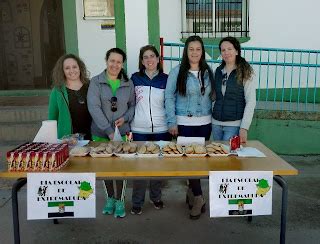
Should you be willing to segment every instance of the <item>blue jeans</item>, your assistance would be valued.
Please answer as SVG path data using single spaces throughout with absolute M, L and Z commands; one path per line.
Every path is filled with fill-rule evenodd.
M 133 207 L 142 207 L 144 203 L 145 199 L 145 195 L 148 181 L 146 180 L 133 180 L 133 182 L 132 203 Z M 136 141 L 158 141 L 162 140 L 167 141 L 171 141 L 171 136 L 169 133 L 147 134 L 133 133 L 133 140 Z M 157 202 L 161 200 L 161 184 L 162 184 L 161 180 L 150 180 L 149 187 L 149 195 L 151 200 L 155 202 Z
M 206 141 L 210 139 L 210 138 L 212 127 L 211 123 L 206 125 L 198 126 L 190 126 L 178 125 L 178 130 L 179 136 L 192 137 L 205 137 L 205 139 Z M 202 195 L 202 191 L 200 179 L 189 179 L 189 188 L 191 188 L 194 195 L 194 196 L 198 196 Z
M 230 139 L 231 138 L 236 135 L 239 135 L 239 131 L 240 127 L 236 126 L 227 126 L 215 125 L 211 125 L 213 126 L 212 128 L 213 140 L 218 141 L 229 141 Z

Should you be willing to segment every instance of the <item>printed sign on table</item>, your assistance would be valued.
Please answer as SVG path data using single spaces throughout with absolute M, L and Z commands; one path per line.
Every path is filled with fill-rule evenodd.
M 38 219 L 73 218 L 96 218 L 96 203 L 95 180 L 96 180 L 95 173 L 27 173 L 27 220 Z
M 209 173 L 210 213 L 210 217 L 223 217 L 240 216 L 263 215 L 272 215 L 272 198 L 273 176 L 273 171 L 215 171 Z

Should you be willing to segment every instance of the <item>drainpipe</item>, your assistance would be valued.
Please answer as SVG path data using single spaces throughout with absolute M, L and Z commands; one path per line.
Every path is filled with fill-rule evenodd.
M 160 37 L 160 62 L 162 67 L 163 67 L 163 63 L 164 51 L 164 44 L 163 37 Z

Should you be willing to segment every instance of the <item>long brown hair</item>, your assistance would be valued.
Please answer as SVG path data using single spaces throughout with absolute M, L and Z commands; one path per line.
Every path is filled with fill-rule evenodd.
M 244 83 L 248 80 L 250 80 L 254 73 L 253 69 L 249 63 L 244 59 L 246 58 L 241 57 L 241 47 L 239 41 L 234 37 L 224 37 L 219 43 L 219 49 L 221 53 L 221 44 L 226 41 L 226 42 L 230 42 L 238 53 L 238 55 L 236 57 L 236 75 L 237 81 L 244 85 Z M 226 63 L 224 62 L 226 61 L 222 60 L 222 66 L 224 67 Z
M 204 87 L 204 77 L 205 71 L 208 71 L 209 79 L 211 83 L 212 87 L 211 97 L 212 96 L 214 96 L 213 85 L 214 80 L 213 75 L 213 73 L 211 69 L 207 63 L 205 57 L 205 50 L 203 42 L 200 36 L 191 36 L 189 37 L 188 37 L 185 43 L 184 49 L 179 71 L 177 78 L 177 89 L 178 93 L 182 96 L 186 96 L 186 83 L 190 67 L 191 67 L 189 62 L 188 53 L 188 49 L 190 42 L 194 42 L 196 41 L 200 43 L 201 45 L 202 50 L 202 54 L 199 63 L 200 79 L 203 89 Z
M 66 78 L 64 73 L 63 66 L 65 60 L 70 58 L 75 60 L 77 63 L 79 67 L 80 71 L 80 79 L 83 84 L 85 84 L 89 82 L 89 74 L 86 67 L 84 63 L 80 58 L 73 54 L 65 54 L 59 58 L 54 67 L 52 73 L 52 79 L 53 83 L 52 86 L 55 87 L 60 87 L 66 84 Z

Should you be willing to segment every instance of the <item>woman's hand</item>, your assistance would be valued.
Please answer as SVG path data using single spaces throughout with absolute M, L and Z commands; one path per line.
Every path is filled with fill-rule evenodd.
M 174 126 L 168 129 L 168 130 L 171 135 L 175 137 L 178 135 L 178 126 Z
M 120 127 L 124 124 L 124 118 L 122 117 L 120 118 L 119 119 L 115 121 L 115 126 Z
M 247 130 L 243 128 L 240 128 L 239 133 L 240 138 L 240 142 L 241 144 L 245 144 L 247 141 Z

